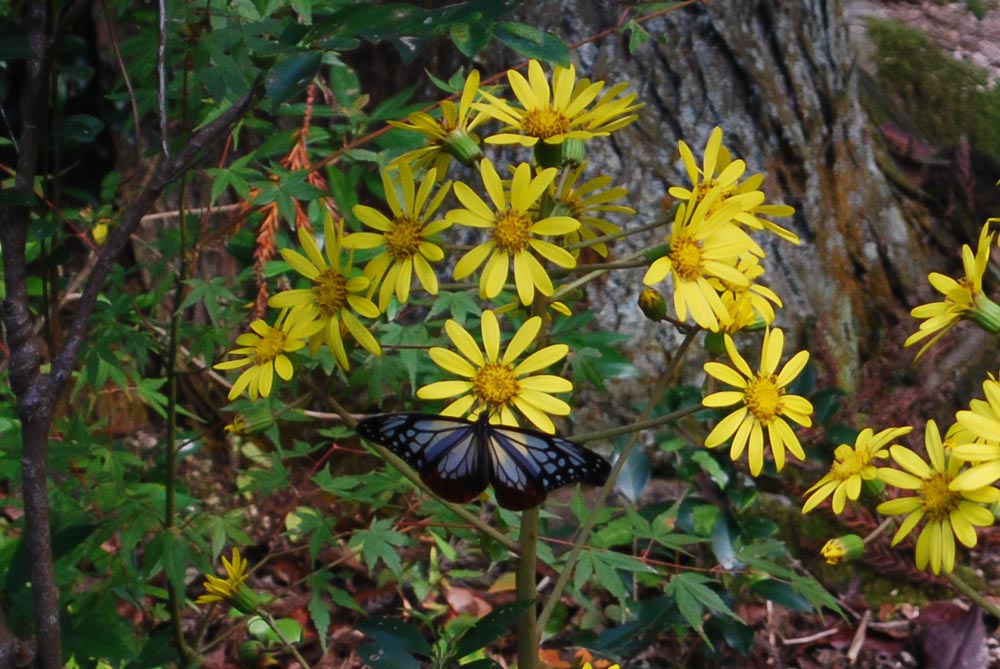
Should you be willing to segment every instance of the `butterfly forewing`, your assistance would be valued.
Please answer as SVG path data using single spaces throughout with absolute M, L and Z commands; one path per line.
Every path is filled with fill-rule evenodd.
M 576 481 L 599 485 L 606 481 L 611 466 L 604 458 L 569 440 L 525 429 L 493 426 L 486 421 L 484 413 L 476 424 L 459 418 L 419 414 L 389 414 L 365 419 L 358 424 L 358 433 L 364 438 L 383 445 L 401 457 L 420 474 L 422 480 L 438 495 L 452 502 L 467 502 L 482 492 L 488 484 L 493 484 L 499 506 L 513 510 L 521 510 L 539 505 L 550 491 Z
M 464 420 L 433 415 L 403 413 L 377 416 L 360 421 L 356 431 L 365 439 L 381 444 L 401 457 L 420 474 L 422 480 L 434 493 L 449 501 L 466 503 L 484 491 L 489 482 L 489 473 L 473 423 Z

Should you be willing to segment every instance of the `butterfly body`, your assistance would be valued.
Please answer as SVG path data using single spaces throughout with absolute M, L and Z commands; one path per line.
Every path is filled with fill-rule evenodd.
M 604 458 L 569 440 L 528 429 L 490 425 L 485 412 L 475 421 L 430 414 L 400 413 L 376 416 L 360 421 L 356 430 L 361 437 L 384 446 L 398 455 L 417 471 L 430 489 L 446 500 L 458 503 L 469 502 L 492 484 L 499 506 L 513 510 L 522 510 L 539 505 L 550 491 L 576 481 L 599 485 L 605 483 L 611 467 Z

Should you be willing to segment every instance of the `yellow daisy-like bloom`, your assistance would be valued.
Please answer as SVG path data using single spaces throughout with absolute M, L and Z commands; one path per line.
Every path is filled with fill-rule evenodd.
M 531 304 L 536 290 L 550 297 L 554 289 L 548 274 L 533 252 L 563 268 L 573 268 L 577 261 L 568 251 L 536 236 L 543 235 L 565 235 L 580 228 L 580 221 L 568 216 L 551 216 L 535 221 L 532 210 L 556 177 L 556 168 L 543 169 L 535 178 L 531 177 L 531 167 L 525 162 L 517 166 L 508 192 L 492 164 L 486 159 L 479 164 L 483 182 L 493 206 L 489 206 L 466 184 L 457 181 L 454 186 L 455 195 L 466 208 L 449 211 L 446 217 L 449 222 L 490 230 L 490 239 L 467 252 L 457 263 L 454 272 L 455 279 L 464 279 L 486 262 L 480 280 L 480 295 L 484 298 L 494 298 L 502 291 L 512 263 L 517 292 L 523 304 Z
M 460 396 L 449 404 L 441 414 L 449 416 L 468 416 L 473 420 L 483 411 L 489 412 L 491 422 L 512 426 L 519 426 L 514 410 L 520 411 L 537 429 L 554 434 L 555 428 L 548 414 L 563 416 L 570 414 L 570 406 L 550 393 L 571 392 L 573 385 L 569 380 L 555 375 L 530 375 L 565 358 L 569 349 L 565 344 L 550 345 L 533 353 L 519 363 L 514 363 L 536 338 L 541 328 L 542 319 L 536 316 L 529 319 L 519 328 L 501 356 L 500 349 L 500 325 L 494 313 L 488 310 L 483 313 L 481 324 L 483 347 L 481 351 L 472 335 L 452 319 L 445 323 L 446 333 L 459 353 L 440 347 L 430 348 L 430 356 L 439 367 L 463 379 L 434 382 L 419 389 L 417 395 L 420 399 L 437 400 Z
M 727 325 L 724 322 L 721 330 L 732 333 L 737 331 L 743 327 L 735 327 L 738 321 L 747 321 L 746 306 L 748 304 L 752 317 L 745 327 L 759 319 L 764 325 L 769 325 L 774 321 L 775 315 L 774 306 L 782 308 L 782 302 L 776 293 L 769 288 L 757 282 L 758 278 L 764 274 L 764 268 L 760 265 L 758 256 L 751 254 L 744 254 L 736 265 L 736 269 L 746 277 L 748 283 L 744 285 L 735 284 L 719 279 L 712 280 L 713 285 L 728 308 L 730 315 L 734 317 L 734 322 Z
M 239 347 L 228 353 L 242 357 L 214 364 L 215 369 L 237 369 L 250 365 L 237 379 L 230 390 L 228 398 L 234 400 L 247 389 L 252 400 L 269 396 L 272 388 L 275 373 L 284 380 L 289 380 L 293 374 L 293 366 L 286 354 L 304 348 L 307 339 L 314 335 L 320 328 L 309 308 L 282 313 L 274 327 L 259 319 L 250 324 L 251 332 L 241 334 L 235 342 Z
M 996 305 L 986 298 L 982 291 L 982 281 L 990 256 L 990 248 L 995 233 L 988 232 L 989 222 L 982 227 L 977 250 L 974 254 L 969 245 L 963 245 L 962 252 L 964 276 L 957 280 L 936 272 L 929 273 L 928 278 L 931 285 L 945 298 L 941 301 L 928 303 L 918 306 L 911 311 L 911 316 L 923 320 L 917 332 L 906 339 L 904 346 L 910 346 L 930 337 L 917 354 L 915 359 L 919 359 L 925 351 L 946 333 L 963 317 L 976 308 Z
M 834 462 L 829 472 L 806 491 L 809 496 L 802 509 L 803 514 L 809 512 L 832 494 L 832 510 L 838 514 L 842 513 L 847 499 L 857 500 L 861 491 L 863 481 L 877 479 L 876 460 L 888 458 L 888 443 L 912 431 L 910 426 L 884 429 L 877 434 L 870 428 L 865 428 L 857 437 L 853 447 L 847 444 L 840 444 L 834 452 Z
M 469 166 L 483 156 L 478 146 L 478 137 L 471 132 L 488 117 L 481 112 L 473 113 L 473 102 L 479 90 L 480 74 L 477 70 L 472 70 L 466 79 L 458 106 L 448 99 L 440 102 L 441 119 L 437 119 L 424 112 L 414 112 L 407 117 L 408 122 L 388 121 L 394 127 L 415 131 L 427 136 L 429 145 L 406 153 L 393 160 L 391 167 L 408 163 L 412 163 L 418 168 L 433 166 L 439 175 L 445 176 L 452 157 Z
M 742 230 L 731 222 L 736 211 L 763 197 L 762 193 L 742 195 L 732 198 L 722 207 L 714 208 L 718 193 L 699 201 L 693 213 L 687 211 L 688 205 L 679 205 L 668 242 L 669 248 L 667 255 L 654 261 L 643 278 L 643 283 L 651 286 L 671 275 L 674 286 L 674 306 L 679 320 L 686 320 L 689 311 L 698 326 L 715 331 L 719 330 L 720 322 L 727 323 L 730 315 L 710 280 L 718 279 L 734 286 L 749 287 L 749 278 L 736 267 L 736 259 L 746 253 L 764 254 L 758 245 Z
M 910 449 L 897 445 L 890 447 L 891 458 L 905 471 L 891 468 L 879 468 L 878 477 L 888 484 L 904 490 L 916 491 L 916 495 L 889 500 L 879 505 L 876 511 L 885 515 L 907 514 L 892 541 L 892 545 L 896 545 L 911 532 L 921 520 L 926 521 L 916 542 L 916 566 L 922 570 L 929 564 L 935 574 L 953 571 L 955 556 L 955 539 L 968 548 L 977 544 L 976 527 L 984 527 L 993 524 L 993 515 L 984 505 L 992 504 L 1000 498 L 1000 491 L 990 486 L 967 490 L 954 490 L 951 485 L 963 464 L 960 459 L 946 456 L 936 424 L 930 419 L 925 430 L 925 443 L 930 463 L 926 462 Z
M 281 249 L 282 257 L 299 273 L 314 283 L 312 288 L 286 290 L 269 299 L 269 305 L 276 307 L 291 307 L 297 311 L 307 307 L 319 324 L 309 343 L 313 354 L 324 341 L 343 370 L 349 370 L 349 364 L 343 340 L 342 327 L 362 346 L 372 354 L 379 355 L 382 351 L 371 333 L 353 314 L 352 310 L 367 318 L 377 318 L 380 312 L 374 303 L 362 294 L 369 286 L 369 279 L 362 276 L 353 276 L 353 260 L 351 254 L 343 255 L 341 234 L 334 224 L 331 216 L 327 215 L 324 225 L 326 259 L 311 235 L 300 227 L 298 237 L 306 256 L 289 249 Z
M 957 427 L 953 426 L 956 434 L 951 436 L 956 440 L 961 439 L 951 450 L 955 457 L 971 462 L 978 463 L 960 474 L 952 484 L 953 489 L 961 490 L 974 489 L 995 484 L 1000 478 L 1000 384 L 995 378 L 989 378 L 983 384 L 986 401 L 975 399 L 970 403 L 970 409 L 957 412 Z
M 393 215 L 391 220 L 376 209 L 358 204 L 352 210 L 360 221 L 379 232 L 361 232 L 348 235 L 343 243 L 346 248 L 365 249 L 384 247 L 384 251 L 368 262 L 364 271 L 373 289 L 380 284 L 378 309 L 385 312 L 394 290 L 398 301 L 405 303 L 408 299 L 414 273 L 424 289 L 433 296 L 438 292 L 438 281 L 430 263 L 440 261 L 444 256 L 442 249 L 429 238 L 450 226 L 446 220 L 431 220 L 450 190 L 450 181 L 443 184 L 432 199 L 431 194 L 436 184 L 436 169 L 427 171 L 417 190 L 412 170 L 408 164 L 402 163 L 399 169 L 399 185 L 402 191 L 401 201 L 388 171 L 382 171 L 382 181 L 387 202 Z
M 806 427 L 812 426 L 813 405 L 801 396 L 787 394 L 786 389 L 805 367 L 809 357 L 808 351 L 800 351 L 778 372 L 778 365 L 782 355 L 784 336 L 780 329 L 770 329 L 764 334 L 759 371 L 754 372 L 737 350 L 731 336 L 724 335 L 726 350 L 734 366 L 712 361 L 705 363 L 704 368 L 708 375 L 738 389 L 713 393 L 703 399 L 703 406 L 717 408 L 739 405 L 737 410 L 727 416 L 706 437 L 705 446 L 712 449 L 732 438 L 730 456 L 735 462 L 749 445 L 749 466 L 752 475 L 756 476 L 762 471 L 765 427 L 777 471 L 784 467 L 786 448 L 801 461 L 805 456 L 797 437 L 786 419 Z
M 565 180 L 561 180 L 558 186 L 552 185 L 549 193 L 554 203 L 553 213 L 563 213 L 581 222 L 579 230 L 567 234 L 566 241 L 570 245 L 582 242 L 591 242 L 589 246 L 599 255 L 606 258 L 608 254 L 608 248 L 604 242 L 593 242 L 596 238 L 621 232 L 619 226 L 604 219 L 603 216 L 608 213 L 635 214 L 635 210 L 628 206 L 612 204 L 612 202 L 626 196 L 628 192 L 624 187 L 606 188 L 612 181 L 611 176 L 603 175 L 576 185 L 587 166 L 585 162 L 570 172 Z M 579 255 L 579 249 L 574 249 L 574 255 Z
M 692 185 L 691 189 L 678 186 L 671 187 L 668 192 L 673 197 L 689 203 L 700 200 L 714 192 L 720 194 L 719 205 L 732 196 L 758 191 L 765 175 L 759 173 L 752 175 L 741 183 L 740 179 L 746 171 L 746 163 L 742 160 L 733 160 L 729 151 L 722 143 L 723 130 L 717 126 L 712 132 L 704 150 L 702 167 L 699 167 L 692 151 L 682 139 L 679 143 L 679 150 Z M 799 244 L 799 236 L 762 216 L 778 217 L 791 216 L 795 209 L 787 205 L 764 204 L 762 198 L 760 203 L 737 214 L 734 219 L 752 229 L 765 229 L 788 241 Z
M 551 87 L 538 61 L 530 60 L 528 67 L 528 79 L 513 69 L 507 72 L 511 89 L 520 103 L 518 107 L 484 91 L 482 95 L 486 102 L 473 105 L 486 114 L 508 125 L 506 131 L 487 137 L 485 142 L 496 144 L 518 144 L 530 147 L 541 141 L 550 144 L 558 144 L 568 139 L 589 139 L 595 136 L 605 136 L 638 118 L 633 112 L 643 106 L 634 102 L 635 94 L 618 98 L 624 87 L 614 87 L 615 97 L 604 96 L 591 106 L 603 88 L 604 82 L 588 82 L 578 85 L 574 65 L 567 68 L 554 66 Z
M 204 586 L 206 593 L 196 600 L 196 604 L 208 604 L 218 602 L 226 602 L 243 613 L 248 614 L 253 613 L 259 605 L 259 596 L 252 590 L 245 585 L 248 563 L 246 559 L 242 557 L 239 550 L 234 548 L 232 554 L 232 560 L 223 557 L 222 562 L 227 575 L 225 579 L 212 575 L 206 575 Z

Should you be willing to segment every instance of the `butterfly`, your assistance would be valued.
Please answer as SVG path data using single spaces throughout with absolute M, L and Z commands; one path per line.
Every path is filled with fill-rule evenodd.
M 437 495 L 451 502 L 466 503 L 482 493 L 489 484 L 493 486 L 499 506 L 512 510 L 523 510 L 539 505 L 551 491 L 576 481 L 599 485 L 605 484 L 611 467 L 603 457 L 569 440 L 528 429 L 491 425 L 484 410 L 475 422 L 460 418 L 429 414 L 397 413 L 369 417 L 359 422 L 356 429 L 361 438 L 384 446 L 399 456 L 418 472 L 423 482 Z

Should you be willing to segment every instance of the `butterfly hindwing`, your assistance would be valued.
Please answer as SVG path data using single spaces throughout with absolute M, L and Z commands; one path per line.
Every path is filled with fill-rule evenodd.
M 599 486 L 606 481 L 611 466 L 604 458 L 569 440 L 527 429 L 489 425 L 484 414 L 474 423 L 464 419 L 433 415 L 400 413 L 377 416 L 360 421 L 356 431 L 365 439 L 381 444 L 401 457 L 420 474 L 422 480 L 439 496 L 453 502 L 467 502 L 482 492 L 488 484 L 493 484 L 499 506 L 513 510 L 522 510 L 539 505 L 550 491 L 578 480 Z
M 499 504 L 505 508 L 519 510 L 539 505 L 551 491 L 573 482 L 580 481 L 602 486 L 610 471 L 610 466 L 604 458 L 567 439 L 523 429 L 491 426 L 488 436 L 488 450 L 491 461 L 491 482 L 494 487 Z

